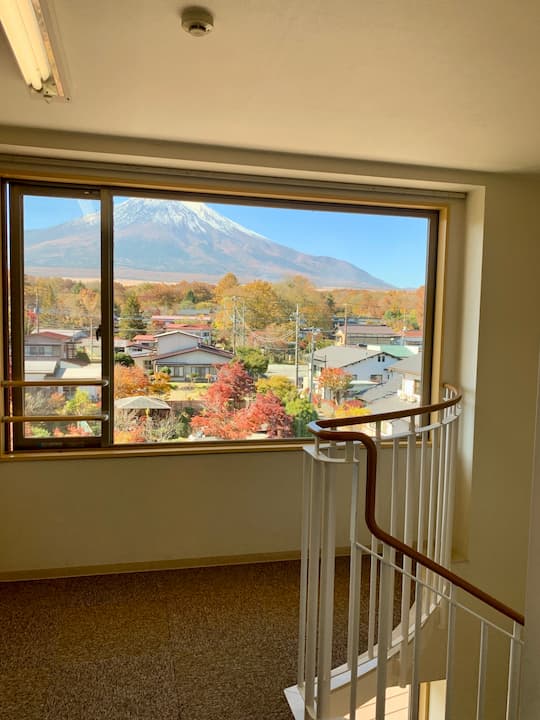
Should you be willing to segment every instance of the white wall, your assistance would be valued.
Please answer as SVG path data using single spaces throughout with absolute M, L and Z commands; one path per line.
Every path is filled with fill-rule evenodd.
M 65 570 L 101 566 L 105 570 L 131 563 L 172 563 L 234 557 L 292 555 L 299 550 L 302 512 L 302 450 L 286 452 L 147 457 L 124 459 L 115 458 L 75 461 L 62 459 L 37 462 L 16 462 L 4 471 L 0 485 L 0 507 L 5 508 L 0 525 L 0 571 L 6 577 L 37 570 L 43 575 L 56 568 Z M 345 548 L 349 542 L 350 474 L 337 468 L 337 547 Z M 383 478 L 379 492 L 378 519 L 387 524 L 389 508 L 390 453 L 380 459 Z M 405 463 L 403 458 L 399 464 L 404 473 Z M 367 531 L 361 539 L 368 542 Z

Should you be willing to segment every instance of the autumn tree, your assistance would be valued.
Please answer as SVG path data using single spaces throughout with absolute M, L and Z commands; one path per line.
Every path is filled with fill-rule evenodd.
M 135 293 L 131 292 L 126 297 L 126 301 L 122 307 L 119 325 L 119 332 L 121 337 L 132 340 L 135 335 L 146 332 L 146 322 L 142 313 L 140 304 Z
M 277 396 L 270 392 L 257 395 L 256 399 L 249 408 L 247 415 L 247 422 L 250 426 L 252 432 L 264 429 L 268 438 L 288 438 L 294 436 L 293 423 L 293 418 L 288 414 Z
M 318 386 L 330 392 L 332 398 L 336 403 L 340 402 L 344 394 L 350 387 L 352 379 L 352 375 L 339 368 L 323 368 L 318 378 Z
M 132 356 L 127 353 L 123 352 L 118 352 L 114 354 L 114 363 L 122 365 L 126 367 L 131 367 L 135 364 Z
M 303 326 L 330 329 L 332 324 L 332 310 L 324 294 L 318 291 L 314 284 L 306 277 L 302 275 L 294 275 L 273 286 L 281 305 L 283 314 L 287 317 L 294 313 L 297 305 L 303 320 Z
M 262 378 L 257 381 L 256 385 L 257 393 L 262 394 L 271 393 L 278 397 L 281 403 L 285 405 L 298 397 L 298 391 L 294 384 L 294 382 L 285 376 L 281 375 L 273 375 L 267 378 Z
M 304 437 L 308 435 L 307 427 L 310 422 L 318 418 L 318 414 L 315 407 L 307 398 L 301 397 L 297 397 L 285 403 L 285 410 L 293 419 L 294 433 L 296 437 Z
M 186 291 L 177 284 L 155 283 L 146 283 L 137 287 L 135 291 L 139 302 L 147 311 L 152 310 L 152 314 L 169 313 L 179 306 Z
M 241 347 L 236 349 L 236 355 L 243 364 L 246 369 L 253 378 L 256 379 L 263 375 L 268 370 L 268 359 L 261 351 L 256 348 Z
M 259 348 L 264 349 L 266 355 L 271 362 L 281 362 L 287 354 L 289 349 L 289 343 L 294 341 L 295 333 L 292 323 L 284 324 L 271 323 L 263 329 L 250 333 L 250 343 Z
M 234 361 L 221 367 L 216 380 L 202 398 L 204 405 L 203 411 L 192 419 L 192 428 L 201 432 L 205 435 L 225 439 L 242 439 L 248 436 L 252 431 L 253 424 L 249 409 L 245 407 L 246 399 L 253 395 L 255 389 L 253 380 L 240 361 Z
M 210 386 L 204 398 L 205 406 L 217 409 L 226 406 L 235 409 L 239 409 L 243 407 L 245 403 L 245 399 L 253 395 L 255 391 L 254 381 L 240 361 L 233 361 L 221 367 L 218 373 L 216 381 Z
M 77 388 L 72 397 L 65 404 L 62 411 L 62 414 L 69 415 L 91 415 L 99 413 L 99 404 L 92 400 L 88 392 L 80 388 Z
M 360 400 L 350 400 L 342 403 L 335 411 L 335 417 L 348 417 L 365 416 L 371 414 L 370 408 L 366 407 L 364 402 Z
M 172 388 L 170 374 L 164 371 L 158 371 L 152 375 L 147 389 L 149 394 L 160 396 L 164 398 L 168 397 Z
M 220 302 L 225 296 L 229 296 L 235 292 L 238 288 L 239 284 L 237 276 L 233 272 L 228 272 L 217 283 L 214 290 L 214 294 L 216 301 Z
M 146 395 L 149 383 L 149 378 L 141 368 L 137 366 L 130 367 L 126 367 L 122 365 L 116 365 L 114 376 L 114 397 L 117 398 L 129 397 L 137 395 Z
M 284 316 L 282 308 L 277 295 L 271 283 L 263 280 L 256 280 L 241 286 L 239 293 L 244 302 L 242 308 L 246 325 L 251 329 L 261 329 L 273 322 L 282 322 L 289 319 Z
M 89 288 L 83 287 L 78 294 L 78 301 L 87 315 L 90 322 L 90 327 L 92 327 L 92 323 L 99 315 L 99 309 L 100 297 L 99 293 Z

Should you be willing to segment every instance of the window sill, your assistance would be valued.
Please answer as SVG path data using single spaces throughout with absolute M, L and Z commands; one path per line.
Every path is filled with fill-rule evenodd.
M 109 458 L 121 458 L 167 456 L 228 454 L 232 453 L 291 452 L 301 451 L 304 445 L 314 442 L 309 438 L 290 440 L 274 440 L 248 443 L 241 441 L 225 443 L 194 443 L 187 446 L 172 445 L 148 446 L 121 446 L 106 448 L 94 448 L 23 450 L 0 454 L 0 462 L 36 461 L 51 460 L 70 460 Z

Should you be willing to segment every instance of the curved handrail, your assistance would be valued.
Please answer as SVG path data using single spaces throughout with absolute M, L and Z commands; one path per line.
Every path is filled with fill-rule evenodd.
M 352 417 L 340 418 L 333 418 L 313 421 L 308 424 L 308 430 L 321 439 L 337 440 L 354 439 L 352 438 L 338 437 L 338 433 L 334 431 L 330 434 L 326 435 L 321 435 L 321 430 L 327 428 L 342 427 L 352 425 L 358 425 L 393 419 L 429 414 L 457 405 L 462 400 L 462 395 L 456 388 L 446 383 L 443 388 L 450 391 L 454 395 L 449 399 L 437 403 L 415 407 L 408 409 L 397 411 Z
M 525 624 L 524 616 L 474 585 L 388 533 L 379 526 L 376 519 L 377 447 L 372 438 L 364 433 L 356 431 L 345 431 L 325 430 L 324 428 L 372 422 L 377 420 L 429 413 L 457 404 L 462 396 L 458 394 L 455 398 L 436 404 L 417 408 L 411 411 L 405 411 L 353 418 L 340 418 L 311 422 L 308 426 L 309 431 L 318 438 L 335 442 L 344 441 L 360 441 L 364 446 L 367 453 L 365 506 L 365 520 L 369 530 L 376 538 L 442 577 L 505 616 L 521 625 Z

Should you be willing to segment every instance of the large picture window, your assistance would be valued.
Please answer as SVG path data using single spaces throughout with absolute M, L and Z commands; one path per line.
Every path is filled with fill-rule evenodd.
M 7 448 L 106 447 L 165 443 L 188 447 L 193 444 L 283 440 L 306 437 L 308 422 L 317 418 L 363 415 L 404 409 L 429 400 L 438 215 L 437 211 L 347 204 L 197 195 L 12 183 L 8 187 L 9 220 L 4 245 L 8 342 L 5 353 L 5 405 L 13 421 L 7 424 Z

